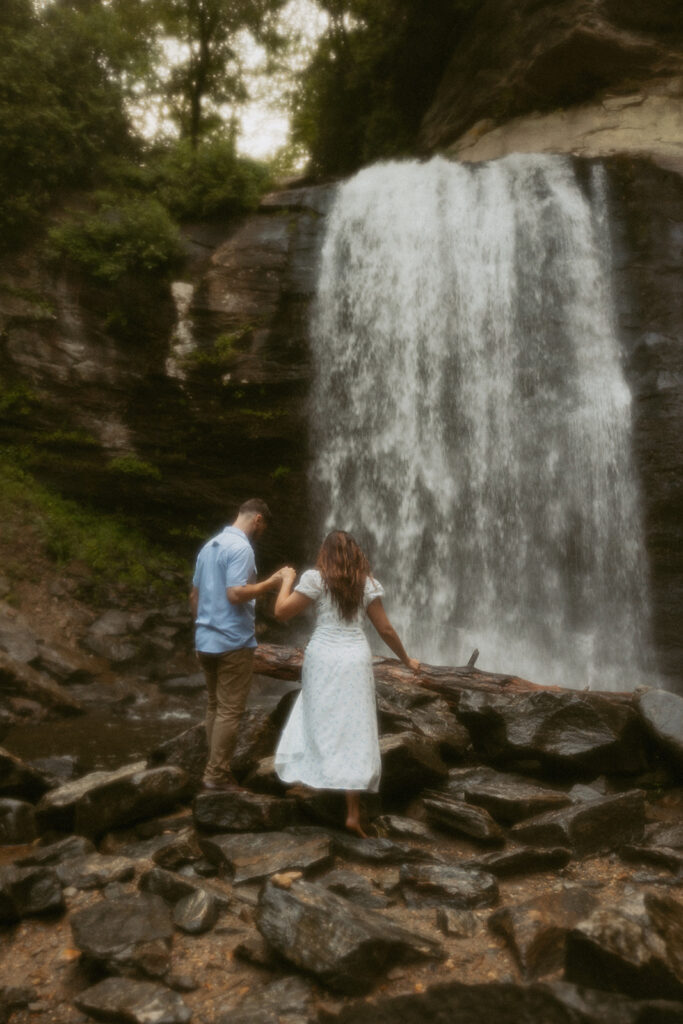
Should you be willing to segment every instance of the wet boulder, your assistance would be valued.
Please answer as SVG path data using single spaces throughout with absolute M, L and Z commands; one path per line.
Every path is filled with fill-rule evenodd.
M 456 909 L 467 909 L 492 906 L 497 903 L 499 894 L 497 880 L 491 873 L 474 868 L 463 868 L 458 865 L 448 864 L 413 864 L 401 866 L 399 877 L 399 886 L 407 905 L 413 907 L 448 907 Z
M 198 890 L 193 893 L 182 898 L 175 906 L 173 912 L 173 920 L 176 927 L 187 934 L 196 935 L 202 934 L 212 929 L 218 920 L 219 912 L 218 906 L 213 896 L 205 890 Z
M 673 823 L 657 823 L 646 826 L 643 844 L 626 845 L 619 850 L 620 856 L 625 860 L 631 862 L 645 862 L 665 867 L 674 872 L 683 871 L 683 824 Z
M 95 846 L 88 838 L 74 835 L 43 846 L 39 846 L 15 863 L 19 866 L 51 866 L 72 858 L 80 858 L 95 852 Z
M 156 767 L 162 765 L 170 765 L 180 768 L 187 773 L 193 786 L 198 787 L 201 782 L 208 758 L 208 746 L 205 725 L 201 723 L 188 729 L 153 749 L 148 760 L 148 767 Z
M 567 793 L 544 786 L 520 775 L 500 772 L 486 766 L 451 770 L 439 791 L 485 809 L 497 821 L 506 826 L 550 810 L 558 809 L 571 803 L 571 798 Z
M 152 854 L 152 859 L 158 866 L 172 871 L 176 870 L 184 865 L 193 863 L 201 859 L 203 855 L 196 833 L 192 827 L 183 829 L 171 838 Z
M 472 744 L 468 731 L 451 711 L 446 701 L 436 698 L 423 707 L 408 709 L 382 696 L 378 702 L 378 720 L 381 735 L 412 732 L 436 743 L 438 753 L 443 757 L 451 760 L 461 758 Z
M 380 749 L 382 761 L 382 773 L 380 787 L 382 794 L 389 796 L 408 797 L 427 786 L 435 786 L 446 777 L 448 770 L 447 766 L 440 757 L 438 743 L 410 732 L 403 732 L 398 734 L 385 736 L 380 739 Z
M 21 664 L 30 664 L 37 661 L 39 653 L 38 638 L 25 619 L 19 612 L 4 601 L 0 601 L 0 652 L 4 652 L 10 659 Z
M 569 848 L 578 856 L 614 850 L 621 846 L 639 841 L 643 837 L 645 812 L 645 800 L 643 791 L 634 790 L 621 794 L 597 799 L 540 815 L 517 824 L 511 831 L 511 837 L 521 842 L 546 847 L 553 846 Z
M 504 849 L 483 854 L 475 858 L 460 862 L 460 866 L 468 868 L 472 867 L 489 872 L 497 877 L 505 877 L 543 872 L 561 868 L 568 864 L 572 855 L 572 850 L 562 847 L 539 848 L 524 846 L 508 846 Z
M 637 708 L 648 732 L 676 763 L 683 770 L 683 697 L 663 690 L 651 689 L 637 697 Z
M 503 843 L 505 837 L 503 831 L 484 808 L 474 807 L 459 799 L 432 791 L 427 791 L 423 799 L 423 804 L 430 822 L 448 831 L 463 835 L 483 843 Z
M 36 838 L 37 834 L 34 808 L 32 804 L 11 798 L 0 798 L 0 845 L 12 845 L 30 843 Z
M 669 895 L 647 890 L 626 895 L 616 906 L 598 908 L 586 919 L 568 933 L 566 947 L 565 974 L 570 982 L 611 992 L 619 992 L 638 998 L 648 997 L 683 1001 L 683 904 Z
M 211 832 L 234 832 L 277 831 L 293 823 L 296 817 L 297 806 L 296 801 L 289 799 L 280 799 L 260 794 L 254 794 L 242 791 L 206 792 L 198 794 L 193 805 L 193 813 L 196 826 L 200 829 Z
M 250 994 L 235 1008 L 218 1017 L 216 1024 L 305 1024 L 314 1019 L 310 1011 L 313 998 L 312 984 L 302 977 L 290 976 L 271 982 L 258 991 Z
M 370 990 L 384 971 L 396 961 L 408 959 L 442 959 L 444 954 L 440 944 L 430 938 L 408 930 L 383 917 L 379 912 L 359 907 L 320 886 L 297 880 L 285 890 L 267 882 L 260 896 L 256 917 L 257 927 L 271 947 L 282 957 L 301 970 L 314 975 L 325 985 L 335 991 L 346 994 L 360 994 Z
M 181 769 L 171 766 L 162 766 L 157 768 L 146 769 L 111 780 L 83 794 L 76 804 L 74 826 L 77 833 L 87 835 L 100 835 L 108 831 L 157 814 L 172 807 L 187 796 L 189 787 L 188 777 Z
M 50 867 L 35 866 L 31 867 L 21 867 L 11 864 L 0 867 L 0 923 L 13 923 L 25 917 L 60 912 L 64 909 L 64 901 L 62 887 L 54 869 Z
M 228 910 L 233 904 L 229 893 L 217 883 L 177 874 L 157 867 L 144 872 L 139 879 L 138 886 L 141 892 L 161 897 L 168 904 L 175 905 L 181 900 L 199 893 L 206 893 L 211 896 L 220 911 Z
M 193 1014 L 179 994 L 158 983 L 124 978 L 107 978 L 80 993 L 74 1000 L 77 1008 L 97 1020 L 126 1022 L 126 1024 L 189 1024 Z
M 134 977 L 138 976 L 160 978 L 167 974 L 170 968 L 173 926 L 169 910 L 161 897 L 150 895 L 140 895 L 111 900 L 102 900 L 72 914 L 71 921 L 74 945 L 80 950 L 84 960 L 112 974 Z
M 16 797 L 22 799 L 35 799 L 47 791 L 50 787 L 50 779 L 43 773 L 31 767 L 26 763 L 0 746 L 0 796 Z
M 581 694 L 571 691 L 544 691 L 521 695 L 509 695 L 478 691 L 465 691 L 460 695 L 457 716 L 468 728 L 476 750 L 487 760 L 504 763 L 535 760 L 551 770 L 579 773 L 637 773 L 647 767 L 644 744 L 644 730 L 641 719 L 628 702 L 609 699 L 598 694 Z
M 135 635 L 135 623 L 131 621 L 131 615 L 118 609 L 109 609 L 91 624 L 83 640 L 84 646 L 93 653 L 118 666 L 130 665 L 144 657 L 150 647 L 144 636 Z
M 387 897 L 362 875 L 347 869 L 339 869 L 330 872 L 320 879 L 320 884 L 330 891 L 343 897 L 353 903 L 369 909 L 385 909 L 389 904 Z
M 114 882 L 124 882 L 132 879 L 135 872 L 135 862 L 128 858 L 104 855 L 95 853 L 83 857 L 71 858 L 63 861 L 55 866 L 55 871 L 61 883 L 65 887 L 69 886 L 81 890 L 89 890 L 101 888 Z
M 95 771 L 70 781 L 46 794 L 36 808 L 39 827 L 44 830 L 51 829 L 73 832 L 75 824 L 75 813 L 78 802 L 89 793 L 120 779 L 130 778 L 145 767 L 143 760 L 122 767 L 113 771 Z
M 595 894 L 579 886 L 567 886 L 558 892 L 550 892 L 519 904 L 502 907 L 491 915 L 487 924 L 492 930 L 504 936 L 520 966 L 523 976 L 528 979 L 537 978 L 561 970 L 564 964 L 566 935 L 568 931 L 591 914 L 598 907 L 599 902 Z
M 330 863 L 332 856 L 332 845 L 329 837 L 322 835 L 295 835 L 279 832 L 249 833 L 235 835 L 219 835 L 200 839 L 200 847 L 209 861 L 227 869 L 234 884 L 260 880 L 280 872 L 292 870 L 306 872 L 324 867 Z

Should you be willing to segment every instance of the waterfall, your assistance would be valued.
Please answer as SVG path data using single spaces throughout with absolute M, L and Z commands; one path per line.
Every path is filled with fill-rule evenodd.
M 544 684 L 624 690 L 650 682 L 648 583 L 637 486 L 631 456 L 631 397 L 621 369 L 611 284 L 604 173 L 595 165 L 580 183 L 568 158 L 518 155 L 474 167 L 442 160 L 377 164 L 339 187 L 326 231 L 312 323 L 314 374 L 311 407 L 313 458 L 310 487 L 321 534 L 334 527 L 348 529 L 358 537 L 387 593 L 386 606 L 410 653 L 430 663 L 464 664 L 476 646 L 483 669 L 521 675 Z

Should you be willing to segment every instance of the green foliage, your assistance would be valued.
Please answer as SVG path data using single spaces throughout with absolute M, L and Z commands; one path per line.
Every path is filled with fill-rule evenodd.
M 346 174 L 366 163 L 414 151 L 419 126 L 457 42 L 457 37 L 467 20 L 484 0 L 321 0 L 321 4 L 328 12 L 331 22 L 293 97 L 293 140 L 310 151 L 312 170 L 320 174 Z
M 291 473 L 291 468 L 287 466 L 283 465 L 279 465 L 275 470 L 271 472 L 270 477 L 275 481 L 282 481 L 288 478 Z
M 218 216 L 230 218 L 256 208 L 262 196 L 270 185 L 270 178 L 267 166 L 254 160 L 236 155 L 234 137 L 208 140 L 194 150 L 189 142 L 181 142 L 158 154 L 149 161 L 147 172 L 149 183 L 154 186 L 156 195 L 176 217 L 182 220 L 201 219 Z
M 108 464 L 107 469 L 110 472 L 143 479 L 157 480 L 161 480 L 161 472 L 157 467 L 131 454 L 114 457 Z
M 99 514 L 61 497 L 39 484 L 31 474 L 20 468 L 8 453 L 0 451 L 0 515 L 5 539 L 10 536 L 16 538 L 18 544 L 35 537 L 45 553 L 60 566 L 76 560 L 91 571 L 96 582 L 105 589 L 113 582 L 146 592 L 150 588 L 167 591 L 168 583 L 162 581 L 159 573 L 166 571 L 186 573 L 186 564 L 166 551 L 153 546 L 129 523 L 115 516 Z
M 79 266 L 95 278 L 114 283 L 126 275 L 163 272 L 179 262 L 182 252 L 178 230 L 165 208 L 154 198 L 132 196 L 120 198 L 110 193 L 98 193 L 98 210 L 93 213 L 81 213 L 49 232 L 48 251 L 52 257 L 66 258 Z
M 32 415 L 38 400 L 36 395 L 25 382 L 5 383 L 0 377 L 0 417 L 6 417 L 14 419 L 23 418 Z
M 200 368 L 216 369 L 223 372 L 233 366 L 239 354 L 238 345 L 240 341 L 253 331 L 255 324 L 248 322 L 232 332 L 225 332 L 218 336 L 210 349 L 197 349 L 187 355 L 183 361 L 186 368 L 190 370 Z

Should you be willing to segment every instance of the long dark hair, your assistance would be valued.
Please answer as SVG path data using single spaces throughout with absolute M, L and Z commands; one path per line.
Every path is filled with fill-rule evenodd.
M 319 552 L 316 565 L 321 574 L 323 582 L 340 612 L 343 619 L 351 621 L 362 603 L 366 578 L 371 575 L 370 565 L 366 556 L 354 538 L 346 531 L 331 531 L 324 540 Z

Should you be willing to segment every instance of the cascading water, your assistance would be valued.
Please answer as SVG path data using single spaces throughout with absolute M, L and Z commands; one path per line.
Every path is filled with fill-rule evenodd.
M 603 173 L 595 166 L 581 186 L 570 160 L 558 157 L 516 156 L 474 168 L 437 159 L 373 166 L 340 187 L 327 226 L 312 327 L 315 373 L 312 401 L 313 467 L 310 481 L 322 532 L 333 527 L 348 529 L 362 541 L 387 592 L 387 607 L 410 652 L 425 662 L 463 664 L 476 646 L 484 669 L 522 675 L 545 684 L 627 690 L 650 681 L 647 579 L 638 497 L 630 453 L 631 411 L 614 324 Z

